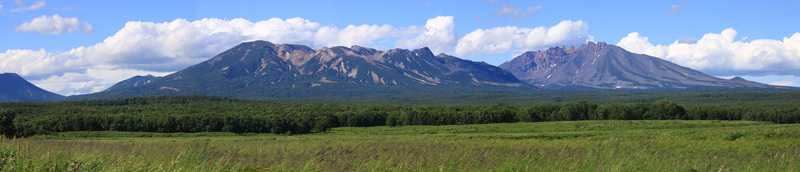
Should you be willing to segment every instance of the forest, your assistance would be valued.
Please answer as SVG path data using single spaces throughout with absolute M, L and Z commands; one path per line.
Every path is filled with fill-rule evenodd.
M 0 103 L 0 130 L 6 137 L 23 137 L 71 131 L 132 131 L 169 133 L 174 132 L 217 132 L 299 134 L 327 131 L 333 127 L 399 126 L 406 125 L 448 125 L 552 121 L 601 120 L 735 120 L 768 121 L 779 123 L 800 123 L 800 107 L 797 103 L 745 104 L 740 103 L 724 104 L 694 104 L 682 105 L 669 100 L 641 103 L 604 103 L 600 104 L 581 100 L 565 103 L 511 104 L 506 103 L 471 105 L 381 105 L 359 104 L 324 104 L 282 103 L 204 96 L 151 96 L 113 99 L 48 102 L 12 102 Z

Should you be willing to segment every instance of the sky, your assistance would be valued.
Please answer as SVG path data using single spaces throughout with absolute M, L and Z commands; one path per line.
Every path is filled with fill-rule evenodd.
M 590 41 L 616 44 L 631 52 L 651 55 L 719 77 L 728 78 L 739 76 L 749 80 L 776 85 L 800 86 L 800 10 L 800 1 L 793 0 L 775 1 L 549 1 L 471 0 L 448 1 L 426 0 L 386 1 L 358 0 L 280 1 L 230 0 L 226 1 L 186 0 L 159 1 L 33 0 L 0 0 L 0 73 L 16 73 L 40 87 L 62 95 L 76 95 L 101 91 L 120 81 L 138 75 L 163 76 L 208 59 L 242 42 L 261 40 L 282 44 L 301 44 L 313 48 L 360 45 L 386 51 L 394 48 L 413 49 L 428 47 L 435 53 L 444 53 L 470 60 L 499 65 L 527 51 L 536 51 L 558 46 L 579 46 Z

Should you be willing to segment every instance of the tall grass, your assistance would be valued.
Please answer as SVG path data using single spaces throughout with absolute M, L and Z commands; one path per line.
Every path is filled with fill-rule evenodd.
M 787 124 L 779 125 L 761 122 L 727 121 L 572 121 L 566 122 L 520 123 L 446 126 L 420 126 L 349 128 L 336 128 L 326 133 L 289 136 L 285 135 L 263 134 L 248 136 L 220 133 L 213 133 L 203 136 L 182 137 L 155 135 L 139 137 L 140 132 L 129 135 L 113 132 L 82 135 L 78 132 L 45 138 L 1 139 L 0 144 L 1 171 L 300 171 L 654 171 L 796 171 L 800 170 L 800 131 L 800 124 Z M 125 135 L 130 137 L 104 137 L 103 135 Z

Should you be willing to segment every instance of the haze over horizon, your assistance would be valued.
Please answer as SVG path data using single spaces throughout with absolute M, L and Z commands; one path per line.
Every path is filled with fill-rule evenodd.
M 749 1 L 662 2 L 632 1 L 598 2 L 594 1 L 544 2 L 485 0 L 467 2 L 455 1 L 311 1 L 293 2 L 276 1 L 64 1 L 4 0 L 0 2 L 0 35 L 5 41 L 0 42 L 0 73 L 13 72 L 47 90 L 64 95 L 73 95 L 102 91 L 117 82 L 138 75 L 162 76 L 201 62 L 244 41 L 262 40 L 283 44 L 301 44 L 312 48 L 359 45 L 384 50 L 396 48 L 412 49 L 428 47 L 436 54 L 444 53 L 470 60 L 499 65 L 524 52 L 541 50 L 556 46 L 578 46 L 589 41 L 613 43 L 629 51 L 654 56 L 719 77 L 741 76 L 746 79 L 774 85 L 800 86 L 800 23 L 795 18 L 800 12 L 792 8 L 800 4 L 796 1 L 753 2 Z

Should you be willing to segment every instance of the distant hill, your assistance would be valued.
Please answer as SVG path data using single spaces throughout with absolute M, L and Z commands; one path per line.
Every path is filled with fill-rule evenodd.
M 265 41 L 255 41 L 240 44 L 205 61 L 161 78 L 138 76 L 116 84 L 104 92 L 73 97 L 72 99 L 90 99 L 158 95 L 207 95 L 255 99 L 288 98 L 358 97 L 368 95 L 472 93 L 489 92 L 502 92 L 512 89 L 528 87 L 506 70 L 481 62 L 468 61 L 444 54 L 435 55 L 427 48 L 413 50 L 397 49 L 382 51 L 358 46 L 346 47 L 327 47 L 315 50 L 302 45 L 276 44 Z
M 738 77 L 729 80 L 719 78 L 648 55 L 631 53 L 620 47 L 602 42 L 598 43 L 591 42 L 579 47 L 555 47 L 547 50 L 534 52 L 527 52 L 499 66 L 499 67 L 509 71 L 521 80 L 534 86 L 554 89 L 565 88 L 619 89 L 683 88 L 696 87 L 715 87 L 738 88 L 744 87 L 763 88 L 779 88 L 775 86 L 748 81 Z
M 15 73 L 4 73 L 0 75 L 0 102 L 19 101 L 52 101 L 61 100 L 65 98 L 64 96 L 53 93 L 40 88 L 34 85 L 26 80 Z

